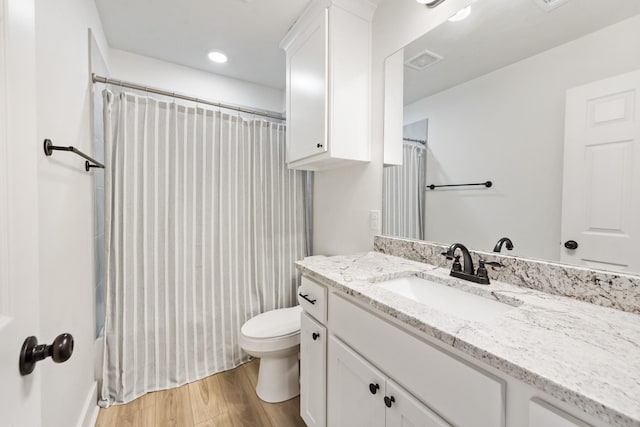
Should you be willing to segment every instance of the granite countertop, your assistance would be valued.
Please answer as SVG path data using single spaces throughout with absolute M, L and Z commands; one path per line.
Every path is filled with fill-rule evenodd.
M 493 280 L 491 285 L 479 285 L 450 277 L 447 269 L 375 252 L 350 256 L 310 257 L 296 263 L 298 269 L 310 277 L 316 278 L 331 287 L 345 293 L 470 356 L 574 406 L 612 425 L 621 426 L 640 426 L 640 316 Z M 376 286 L 377 282 L 414 275 L 510 304 L 514 308 L 487 322 L 464 320 L 429 307 Z

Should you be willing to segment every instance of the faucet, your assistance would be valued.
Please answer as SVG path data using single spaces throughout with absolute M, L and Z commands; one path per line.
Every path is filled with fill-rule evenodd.
M 493 252 L 500 253 L 502 248 L 502 245 L 505 244 L 506 249 L 509 250 L 513 250 L 513 244 L 511 240 L 507 237 L 502 237 L 504 238 L 499 239 L 495 246 L 493 250 Z
M 442 253 L 448 260 L 454 260 L 450 274 L 450 276 L 473 282 L 475 283 L 488 285 L 490 282 L 485 265 L 490 265 L 496 267 L 502 267 L 503 265 L 498 262 L 490 262 L 480 258 L 477 274 L 475 271 L 472 259 L 469 251 L 462 243 L 454 243 L 448 248 L 446 252 Z M 460 249 L 462 253 L 464 265 L 461 265 L 459 261 L 460 255 L 455 256 L 456 249 Z
M 454 262 L 454 266 L 456 271 L 461 271 L 465 274 L 474 275 L 474 267 L 472 259 L 469 251 L 463 244 L 459 243 L 453 243 L 447 250 L 444 254 L 449 260 L 456 258 L 456 262 Z M 459 260 L 459 256 L 455 257 L 455 252 L 458 248 L 462 251 L 463 259 L 463 269 L 460 268 Z M 454 270 L 452 268 L 452 273 Z

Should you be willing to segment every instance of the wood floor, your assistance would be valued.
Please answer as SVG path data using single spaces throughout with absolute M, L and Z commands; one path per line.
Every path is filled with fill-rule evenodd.
M 260 361 L 256 359 L 233 370 L 217 374 L 179 388 L 146 394 L 138 399 L 125 405 L 113 406 L 107 409 L 101 409 L 97 420 L 96 427 L 252 427 L 305 427 L 299 413 L 299 397 L 277 404 L 270 404 L 262 401 L 256 396 L 255 389 Z

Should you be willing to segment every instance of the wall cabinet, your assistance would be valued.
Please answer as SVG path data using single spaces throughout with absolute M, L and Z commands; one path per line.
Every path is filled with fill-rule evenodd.
M 280 44 L 286 52 L 287 163 L 290 168 L 309 170 L 321 170 L 355 162 L 365 162 L 370 160 L 369 122 L 370 118 L 371 20 L 376 6 L 367 0 L 318 0 L 311 3 Z

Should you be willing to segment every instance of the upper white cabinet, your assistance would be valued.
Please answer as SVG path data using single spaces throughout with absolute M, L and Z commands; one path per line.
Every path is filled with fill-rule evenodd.
M 280 44 L 286 52 L 287 161 L 289 168 L 309 170 L 322 170 L 353 162 L 365 162 L 370 160 L 370 106 L 371 20 L 376 6 L 366 0 L 316 0 L 311 3 Z

